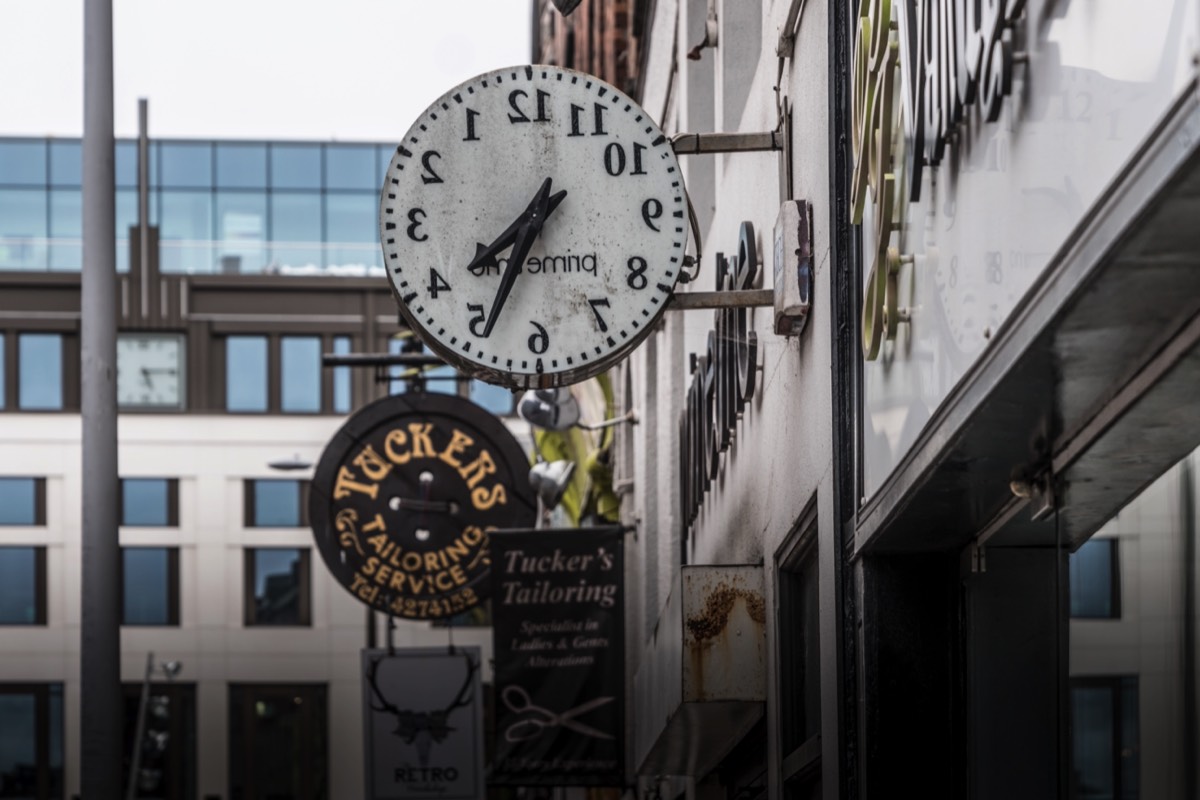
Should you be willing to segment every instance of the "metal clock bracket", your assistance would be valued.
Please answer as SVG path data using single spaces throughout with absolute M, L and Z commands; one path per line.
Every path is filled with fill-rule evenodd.
M 677 156 L 751 152 L 783 152 L 785 161 L 789 163 L 791 155 L 789 137 L 778 131 L 738 133 L 680 133 L 671 137 L 671 145 Z M 773 289 L 722 291 L 674 293 L 666 310 L 681 310 L 772 306 L 774 302 Z M 702 252 L 702 240 L 693 206 L 685 187 L 691 232 L 696 245 L 696 256 L 684 256 L 684 267 L 695 266 L 694 272 L 680 274 L 680 283 L 690 283 L 698 277 Z

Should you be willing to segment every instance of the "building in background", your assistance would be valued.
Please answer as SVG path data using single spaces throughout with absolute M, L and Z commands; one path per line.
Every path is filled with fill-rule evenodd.
M 1194 0 L 1161 0 L 1130 10 L 1118 2 L 998 4 L 981 26 L 968 4 L 657 0 L 626 5 L 637 99 L 668 133 L 776 133 L 782 151 L 680 156 L 703 243 L 699 281 L 680 291 L 728 288 L 727 276 L 757 266 L 751 286 L 773 287 L 802 266 L 781 238 L 789 200 L 810 211 L 812 306 L 802 334 L 775 334 L 773 310 L 669 312 L 662 326 L 616 372 L 617 413 L 636 408 L 642 424 L 619 433 L 614 458 L 624 521 L 636 527 L 629 578 L 630 774 L 644 797 L 875 798 L 915 786 L 922 797 L 1191 798 L 1198 792 L 1196 479 L 1200 331 L 1196 217 L 1200 99 L 1195 53 L 1200 7 Z M 534 57 L 595 72 L 620 86 L 630 73 L 595 58 L 615 35 L 611 17 L 584 2 L 567 20 L 536 2 Z M 952 12 L 960 26 L 941 26 L 936 15 Z
M 363 793 L 360 647 L 385 641 L 384 624 L 330 578 L 313 549 L 307 522 L 307 480 L 325 444 L 350 411 L 380 395 L 414 390 L 463 393 L 500 415 L 512 414 L 512 393 L 458 378 L 451 370 L 321 368 L 322 353 L 394 353 L 410 348 L 382 270 L 377 234 L 378 192 L 390 146 L 373 144 L 154 140 L 149 145 L 150 258 L 143 262 L 138 251 L 136 141 L 118 141 L 116 150 L 119 301 L 118 375 L 123 585 L 122 672 L 127 688 L 126 753 L 131 752 L 138 693 L 150 653 L 153 684 L 139 784 L 142 797 L 185 798 L 357 797 Z M 80 437 L 80 143 L 77 139 L 0 139 L 0 653 L 0 797 L 64 798 L 78 793 L 81 510 Z M 395 634 L 396 646 L 445 645 L 448 630 L 400 621 Z M 486 628 L 454 631 L 454 641 L 491 647 Z M 179 673 L 168 677 L 161 665 L 178 661 Z

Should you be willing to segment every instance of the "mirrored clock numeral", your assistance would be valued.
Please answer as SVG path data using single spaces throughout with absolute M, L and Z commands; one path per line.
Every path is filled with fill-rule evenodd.
M 439 291 L 452 291 L 451 286 L 440 275 L 435 268 L 430 268 L 430 283 L 427 287 L 432 298 L 437 299 Z
M 531 121 L 518 103 L 518 98 L 528 98 L 527 92 L 518 89 L 511 92 L 508 97 L 509 104 L 515 113 L 508 115 L 510 123 L 527 123 Z M 533 121 L 540 122 L 550 121 L 546 111 L 546 102 L 550 96 L 548 92 L 539 89 L 536 93 L 537 114 Z
M 622 145 L 617 142 L 611 142 L 604 150 L 604 162 L 605 168 L 609 175 L 615 177 L 621 175 L 626 169 L 626 154 Z M 643 175 L 647 174 L 643 168 L 642 161 L 642 154 L 647 148 L 643 145 L 634 143 L 633 168 L 629 174 L 634 175 Z
M 648 227 L 655 232 L 661 232 L 660 228 L 653 223 L 663 216 L 663 206 L 660 200 L 652 198 L 645 201 L 642 206 L 642 213 L 643 219 Z
M 609 298 L 602 298 L 600 299 L 590 299 L 588 300 L 601 332 L 608 332 L 608 326 L 606 322 L 600 314 L 599 307 L 611 308 Z
M 466 124 L 467 134 L 462 141 L 479 141 L 479 137 L 476 135 L 475 126 L 475 120 L 480 113 L 470 108 L 466 108 Z
M 549 344 L 549 338 L 546 329 L 541 325 L 535 321 L 530 321 L 537 331 L 530 335 L 528 341 L 529 349 L 535 354 L 539 355 L 543 354 L 548 350 Z
M 412 241 L 421 242 L 428 240 L 429 236 L 423 233 L 418 236 L 418 230 L 421 226 L 424 219 L 427 215 L 423 209 L 419 208 L 412 208 L 408 213 L 407 217 L 411 224 L 407 228 L 407 234 Z
M 486 320 L 483 304 L 467 304 L 468 311 L 475 314 L 469 322 L 469 329 L 472 334 L 476 336 L 483 337 L 484 333 L 482 328 L 485 324 Z
M 648 266 L 646 260 L 639 256 L 635 256 L 628 259 L 627 266 L 629 273 L 626 278 L 628 286 L 635 290 L 640 290 L 645 289 L 648 284 L 648 280 L 645 274 Z
M 604 125 L 604 115 L 608 109 L 600 103 L 593 103 L 593 129 L 590 135 L 595 136 L 607 135 Z M 586 108 L 580 105 L 571 104 L 571 130 L 568 136 L 584 136 L 582 129 L 582 118 Z
M 425 152 L 422 156 L 421 161 L 422 165 L 428 174 L 422 174 L 421 178 L 424 184 L 439 183 L 443 182 L 442 178 L 435 171 L 431 163 L 434 158 L 441 159 L 440 153 L 433 150 Z

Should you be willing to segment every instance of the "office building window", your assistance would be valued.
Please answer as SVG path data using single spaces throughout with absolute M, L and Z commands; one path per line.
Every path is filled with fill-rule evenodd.
M 820 755 L 820 711 L 819 583 L 818 578 L 816 503 L 814 498 L 777 554 L 778 576 L 778 605 L 777 620 L 779 655 L 780 732 L 783 755 L 782 770 L 787 796 L 804 797 L 810 787 Z
M 382 184 L 383 176 L 377 169 L 374 146 L 355 144 L 328 144 L 325 150 L 325 189 L 340 190 L 364 190 L 378 192 L 378 187 Z
M 361 193 L 329 194 L 325 196 L 326 244 L 326 266 L 338 271 L 358 274 L 381 263 L 380 246 L 378 240 L 378 190 L 373 194 Z
M 1072 769 L 1069 796 L 1074 800 L 1112 800 L 1139 797 L 1140 779 L 1140 751 L 1138 678 L 1128 676 L 1072 678 L 1070 688 Z
M 121 478 L 121 493 L 120 524 L 126 526 L 146 526 L 173 527 L 178 525 L 178 483 L 177 479 L 153 478 Z
M 64 795 L 63 766 L 63 699 L 62 684 L 0 684 L 0 797 L 27 800 L 60 800 Z
M 1070 615 L 1076 618 L 1115 619 L 1121 616 L 1119 582 L 1118 540 L 1114 538 L 1093 538 L 1082 545 L 1070 558 Z
M 324 685 L 295 685 L 231 684 L 229 714 L 229 766 L 230 796 L 234 798 L 305 798 L 309 800 L 323 800 L 329 796 L 328 769 L 327 691 Z
M 267 149 L 265 144 L 218 142 L 216 146 L 216 185 L 220 188 L 263 189 L 267 187 Z
M 2 546 L 0 550 L 0 625 L 46 625 L 45 547 Z
M 311 624 L 310 597 L 311 586 L 308 550 L 295 548 L 251 548 L 245 550 L 245 624 L 260 626 L 291 626 Z
M 6 371 L 5 367 L 6 361 L 6 336 L 0 331 L 0 410 L 4 409 L 7 403 L 6 386 Z
M 285 412 L 319 412 L 321 408 L 321 338 L 316 336 L 283 336 L 280 341 L 281 410 Z
M 18 335 L 18 408 L 25 410 L 61 410 L 63 406 L 63 337 L 59 334 L 41 334 L 23 333 Z
M 272 144 L 270 148 L 270 177 L 272 188 L 279 189 L 321 189 L 321 150 L 319 145 L 311 144 Z
M 226 410 L 241 412 L 265 412 L 268 407 L 268 355 L 267 338 L 263 336 L 228 336 L 226 340 Z
M 213 180 L 212 153 L 212 144 L 208 142 L 159 142 L 161 181 L 162 186 L 176 188 L 211 188 Z
M 246 527 L 304 527 L 308 525 L 307 510 L 308 481 L 281 479 L 249 479 L 244 482 L 244 523 Z
M 222 274 L 262 273 L 266 264 L 267 250 L 267 198 L 265 192 L 245 191 L 218 191 L 215 197 L 216 221 L 216 262 Z
M 179 624 L 179 602 L 178 549 L 161 547 L 124 547 L 122 551 L 122 625 L 170 626 Z
M 320 194 L 301 192 L 275 192 L 270 197 L 271 244 L 270 261 L 272 268 L 282 272 L 297 272 L 312 273 L 319 272 L 324 263 L 322 240 L 322 206 Z
M 211 192 L 171 190 L 159 192 L 160 212 L 160 262 L 163 273 L 209 273 L 214 271 L 213 244 L 213 212 Z M 128 235 L 124 232 L 120 238 L 124 238 Z
M 46 140 L 30 140 L 12 139 L 0 142 L 0 184 L 19 185 L 43 185 L 47 178 Z
M 349 413 L 352 403 L 352 390 L 351 371 L 350 367 L 333 367 L 333 412 L 338 413 Z M 333 341 L 333 354 L 346 355 L 352 353 L 352 342 L 349 336 L 334 336 Z M 0 370 L 2 370 L 2 363 L 0 363 Z
M 45 525 L 45 479 L 25 477 L 0 477 L 0 525 L 38 526 Z
M 78 187 L 82 186 L 82 149 L 80 140 L 50 140 L 49 145 L 49 176 L 51 185 Z

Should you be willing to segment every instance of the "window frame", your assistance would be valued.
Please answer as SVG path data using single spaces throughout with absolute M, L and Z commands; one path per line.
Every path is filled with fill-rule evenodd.
M 1073 708 L 1074 694 L 1077 689 L 1103 689 L 1107 691 L 1112 713 L 1112 737 L 1109 743 L 1113 786 L 1117 795 L 1122 792 L 1124 772 L 1122 761 L 1124 730 L 1130 723 L 1125 714 L 1123 704 L 1125 687 L 1131 687 L 1136 702 L 1134 709 L 1135 715 L 1140 714 L 1142 701 L 1140 680 L 1138 674 L 1117 674 L 1113 675 L 1093 675 L 1071 676 L 1068 682 L 1068 701 L 1070 709 L 1068 723 L 1070 733 L 1068 742 L 1070 783 L 1068 798 L 1078 798 L 1078 787 L 1075 780 L 1075 764 L 1074 741 L 1076 727 Z M 1138 733 L 1138 744 L 1136 749 L 1138 774 L 1141 770 L 1141 724 L 1139 718 L 1133 721 Z
M 32 550 L 34 555 L 34 619 L 29 622 L 13 622 L 0 619 L 0 629 L 9 628 L 23 628 L 44 627 L 48 625 L 47 605 L 48 601 L 47 580 L 47 548 L 43 545 L 0 545 L 0 551 L 7 550 Z
M 312 628 L 312 565 L 311 548 L 300 546 L 243 547 L 243 626 L 247 628 Z M 285 550 L 298 552 L 300 557 L 300 576 L 298 621 L 293 623 L 263 622 L 257 620 L 256 568 L 257 552 L 271 550 Z
M 124 545 L 120 547 L 121 555 L 119 566 L 119 586 L 121 619 L 120 623 L 121 627 L 148 628 L 180 627 L 179 548 L 176 546 L 148 545 Z M 131 550 L 159 550 L 166 551 L 167 557 L 167 622 L 130 622 L 126 620 L 125 593 L 125 579 L 126 575 L 125 554 Z
M 35 796 L 36 800 L 58 800 L 65 795 L 67 756 L 65 720 L 66 712 L 65 689 L 63 681 L 31 682 L 12 682 L 0 681 L 0 695 L 32 695 L 34 699 L 36 770 L 37 774 Z M 50 751 L 51 729 L 56 723 L 59 733 L 60 750 L 58 754 L 59 768 L 58 787 L 54 786 L 50 764 L 52 755 Z M 58 721 L 52 720 L 51 695 L 56 687 L 58 696 Z
M 1120 620 L 1122 616 L 1122 605 L 1119 537 L 1091 537 L 1072 553 L 1072 557 L 1081 549 L 1091 543 L 1107 543 L 1109 551 L 1109 583 L 1110 609 L 1108 614 L 1095 614 L 1091 613 L 1075 614 L 1071 608 L 1073 593 L 1072 587 L 1068 586 L 1068 613 L 1071 620 Z M 1068 575 L 1070 575 L 1070 564 L 1068 564 Z
M 280 529 L 307 528 L 310 524 L 308 513 L 308 504 L 311 488 L 311 481 L 307 479 L 262 477 L 243 478 L 243 527 L 250 529 Z M 256 523 L 257 510 L 255 488 L 255 484 L 261 482 L 286 483 L 298 483 L 298 508 L 296 525 L 280 526 L 260 525 Z
M 152 476 L 126 476 L 119 478 L 118 495 L 118 518 L 120 527 L 157 528 L 165 527 L 172 528 L 179 527 L 179 501 L 178 496 L 179 478 L 163 478 Z M 167 521 L 163 524 L 130 523 L 125 519 L 125 483 L 130 480 L 135 481 L 143 481 L 160 480 L 166 483 L 167 494 L 166 502 Z
M 0 480 L 32 480 L 34 487 L 34 515 L 32 523 L 6 523 L 0 522 L 0 528 L 25 527 L 43 527 L 47 526 L 46 511 L 46 477 L 40 477 L 17 475 L 2 475 Z

